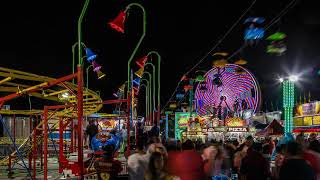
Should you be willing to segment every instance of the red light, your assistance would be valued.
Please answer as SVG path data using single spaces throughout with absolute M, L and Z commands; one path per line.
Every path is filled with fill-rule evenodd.
M 320 128 L 312 128 L 308 129 L 298 128 L 299 129 L 295 129 L 292 131 L 296 133 L 305 132 L 320 132 Z
M 145 64 L 148 58 L 146 57 L 148 56 L 145 56 L 136 61 L 136 63 L 140 68 L 144 67 Z
M 124 25 L 126 17 L 126 13 L 123 11 L 121 11 L 118 15 L 112 22 L 108 23 L 112 28 L 119 32 L 124 33 Z

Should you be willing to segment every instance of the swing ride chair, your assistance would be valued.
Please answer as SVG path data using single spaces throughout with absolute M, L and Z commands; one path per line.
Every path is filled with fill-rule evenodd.
M 67 154 L 75 151 L 80 148 L 76 146 L 76 134 L 80 133 L 74 130 L 73 120 L 77 118 L 78 109 L 77 108 L 77 94 L 82 94 L 83 102 L 83 115 L 86 116 L 98 112 L 102 107 L 104 102 L 97 93 L 86 88 L 80 93 L 77 90 L 78 86 L 68 81 L 77 78 L 82 82 L 78 73 L 71 74 L 57 79 L 11 69 L 0 67 L 0 76 L 5 79 L 0 80 L 0 90 L 1 94 L 0 101 L 0 107 L 3 107 L 8 101 L 16 98 L 29 96 L 30 104 L 30 109 L 26 110 L 15 110 L 7 108 L 0 109 L 0 117 L 5 133 L 8 137 L 1 137 L 0 145 L 9 147 L 9 153 L 3 155 L 0 161 L 0 166 L 6 167 L 11 175 L 14 173 L 14 166 L 19 164 L 28 172 L 24 176 L 28 176 L 32 179 L 36 179 L 36 173 L 42 174 L 42 168 L 45 179 L 47 179 L 48 164 L 46 153 L 50 157 L 48 145 L 49 141 L 53 144 L 55 154 L 59 159 L 59 173 L 68 163 L 63 152 Z M 29 136 L 21 138 L 16 138 L 16 129 L 15 125 L 17 116 L 29 116 L 29 122 L 30 132 Z M 39 99 L 44 102 L 52 102 L 52 104 L 61 104 L 53 106 L 44 106 L 44 109 L 33 109 L 30 98 L 37 99 L 37 104 Z M 63 131 L 71 131 L 71 138 L 69 142 L 63 140 Z M 53 139 L 53 132 L 59 131 L 59 141 L 55 142 Z M 13 119 L 13 129 L 7 125 L 12 122 Z M 79 171 L 79 167 L 70 168 L 75 171 Z M 59 147 L 59 156 L 55 144 L 56 142 Z M 37 162 L 38 158 L 40 159 L 41 169 Z M 51 135 L 50 139 L 47 135 Z M 28 161 L 28 168 L 26 161 Z

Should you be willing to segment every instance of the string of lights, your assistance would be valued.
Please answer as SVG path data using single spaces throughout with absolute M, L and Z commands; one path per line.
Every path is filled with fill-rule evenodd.
M 226 33 L 222 38 L 222 40 L 220 39 L 216 45 L 197 63 L 188 71 L 184 74 L 184 76 L 190 73 L 191 71 L 202 63 L 208 55 L 212 53 L 212 51 L 216 49 L 221 43 L 224 39 L 232 30 L 235 26 L 242 18 L 252 7 L 255 3 L 257 1 L 253 1 L 252 3 L 236 22 Z M 288 12 L 290 11 L 288 10 L 292 8 L 296 5 L 297 1 L 298 0 L 292 0 L 284 9 L 280 11 L 280 13 L 269 22 L 264 29 L 267 30 L 271 27 L 281 18 Z M 174 96 L 177 90 L 180 85 L 181 81 L 179 81 L 172 95 L 164 106 L 163 105 L 162 111 L 165 109 Z M 226 59 L 229 60 L 243 50 L 243 49 L 248 45 L 244 44 L 231 55 Z
M 188 75 L 188 74 L 202 63 L 208 56 L 212 54 L 212 53 L 224 40 L 231 32 L 241 20 L 250 10 L 254 5 L 256 2 L 256 0 L 254 0 L 250 5 L 242 14 L 237 20 L 228 30 L 222 37 L 213 47 L 210 51 L 203 56 L 194 66 L 183 75 L 184 76 Z M 161 111 L 162 112 L 166 106 L 167 106 L 174 96 L 181 82 L 182 81 L 179 81 L 174 91 L 171 96 L 167 102 L 163 107 Z

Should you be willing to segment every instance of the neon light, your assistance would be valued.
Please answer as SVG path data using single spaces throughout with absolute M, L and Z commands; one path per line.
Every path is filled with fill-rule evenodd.
M 287 133 L 291 133 L 293 129 L 293 116 L 294 98 L 294 82 L 289 80 L 284 80 L 283 83 L 283 104 L 284 112 L 285 128 L 285 132 Z
M 218 73 L 218 69 L 215 67 L 208 71 L 205 75 L 205 79 L 206 89 L 205 91 L 201 89 L 202 83 L 198 85 L 195 92 L 195 98 L 198 102 L 197 107 L 197 111 L 199 115 L 207 115 L 207 107 L 218 106 L 220 101 L 221 95 L 226 96 L 226 104 L 225 103 L 222 104 L 222 108 L 226 107 L 227 103 L 229 107 L 233 105 L 237 98 L 245 101 L 248 105 L 248 109 L 254 109 L 254 113 L 258 108 L 260 100 L 260 90 L 257 82 L 253 75 L 246 69 L 238 65 L 234 64 L 227 64 L 225 67 L 220 69 L 220 72 L 222 85 L 219 87 L 213 84 L 212 80 L 215 78 Z M 237 74 L 235 70 L 240 68 L 244 73 L 242 74 Z M 201 105 L 198 103 L 201 102 Z

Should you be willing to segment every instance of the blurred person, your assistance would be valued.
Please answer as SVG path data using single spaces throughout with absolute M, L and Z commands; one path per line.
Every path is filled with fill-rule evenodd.
M 138 142 L 136 152 L 128 157 L 128 171 L 130 179 L 135 180 L 144 180 L 144 176 L 148 166 L 149 158 L 149 156 L 142 150 L 144 149 L 143 142 L 139 141 Z
M 263 180 L 267 180 L 270 175 L 269 167 L 269 163 L 263 156 L 261 152 L 262 149 L 261 144 L 255 145 L 253 143 L 253 139 L 252 137 L 246 140 L 246 146 L 248 146 L 246 156 L 242 159 L 240 169 L 241 176 L 245 177 L 246 179 L 247 180 L 258 180 L 256 179 Z
M 320 142 L 317 140 L 313 140 L 315 141 L 311 141 L 309 144 L 309 149 L 315 152 L 320 153 Z
M 182 149 L 182 144 L 180 140 L 177 140 L 176 147 L 177 145 L 177 150 L 181 151 Z
M 254 142 L 254 140 L 252 136 L 250 135 L 247 137 L 246 138 L 245 145 L 249 148 L 253 146 Z
M 191 140 L 187 139 L 182 145 L 182 149 L 184 149 L 176 156 L 175 167 L 175 171 L 174 175 L 178 176 L 179 177 L 183 180 L 201 180 L 205 179 L 204 168 L 204 163 L 202 157 L 195 150 L 194 144 Z
M 101 158 L 97 158 L 95 162 L 94 163 L 94 167 L 97 171 L 98 175 L 98 179 L 100 180 L 104 179 L 103 177 L 107 175 L 108 176 L 110 180 L 113 180 L 117 178 L 117 176 L 122 170 L 121 162 L 115 159 L 114 159 L 113 155 L 114 153 L 114 149 L 113 145 L 107 145 L 102 147 L 103 152 L 103 156 Z
M 165 163 L 165 158 L 163 154 L 159 152 L 155 152 L 151 154 L 150 160 L 148 165 L 148 169 L 145 175 L 145 180 L 180 180 L 180 178 L 175 176 L 170 175 L 166 172 L 164 167 Z
M 317 140 L 317 134 L 315 133 L 311 133 L 309 136 L 308 141 L 311 142 L 315 140 Z
M 307 162 L 311 167 L 316 174 L 319 170 L 319 157 L 317 153 L 311 150 L 310 151 L 309 144 L 310 142 L 305 139 L 303 134 L 302 133 L 298 135 L 297 134 L 296 140 L 297 142 L 300 146 L 302 150 L 302 155 L 303 159 L 307 161 Z
M 157 137 L 152 137 L 151 140 L 150 138 L 146 147 L 147 148 L 147 152 L 148 154 L 152 154 L 154 152 L 159 152 L 165 155 L 166 158 L 168 155 L 167 151 L 163 144 L 161 143 L 159 138 Z
M 234 155 L 233 162 L 233 170 L 239 174 L 240 174 L 240 170 L 241 164 L 242 159 L 246 156 L 247 150 L 247 146 L 246 148 L 245 144 L 241 144 L 236 150 Z
M 95 123 L 94 120 L 89 120 L 89 123 L 87 127 L 86 126 L 85 135 L 85 139 L 86 141 L 88 136 L 89 138 L 89 145 L 90 149 L 92 149 L 91 144 L 91 142 L 93 138 L 97 133 L 98 135 L 98 127 Z
M 217 145 L 209 145 L 208 147 L 203 150 L 203 154 L 202 155 L 204 162 L 204 169 L 206 176 L 211 177 L 217 176 L 218 177 L 221 175 L 226 173 L 226 169 L 225 154 L 222 148 Z
M 285 155 L 281 153 L 278 153 L 275 158 L 275 166 L 271 168 L 271 179 L 273 180 L 277 180 L 279 179 L 279 175 L 281 167 L 283 164 L 285 159 Z
M 314 173 L 310 165 L 303 158 L 303 152 L 302 148 L 300 144 L 296 142 L 289 142 L 287 146 L 286 159 L 286 161 L 285 161 L 280 169 L 279 178 L 279 180 L 315 180 L 316 178 Z
M 316 140 L 311 141 L 309 144 L 309 146 L 307 152 L 313 155 L 314 160 L 313 163 L 315 164 L 311 164 L 312 167 L 316 175 L 317 179 L 320 179 L 320 143 L 319 141 L 315 139 Z

